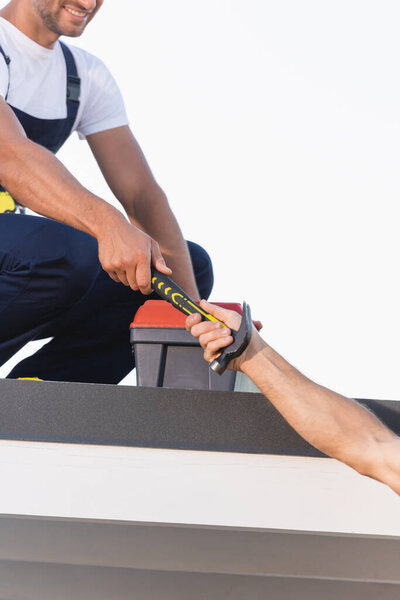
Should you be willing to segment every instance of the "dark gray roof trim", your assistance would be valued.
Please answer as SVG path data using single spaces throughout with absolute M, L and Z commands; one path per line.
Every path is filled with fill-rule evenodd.
M 0 439 L 165 448 L 307 456 L 324 456 L 299 437 L 261 394 L 167 389 L 68 383 L 0 380 Z M 400 402 L 371 400 L 361 400 L 372 411 L 396 433 L 400 434 Z

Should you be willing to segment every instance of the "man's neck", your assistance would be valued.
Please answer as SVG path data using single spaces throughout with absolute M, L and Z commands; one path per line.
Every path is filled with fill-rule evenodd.
M 48 29 L 45 26 L 29 3 L 28 5 L 17 1 L 10 3 L 0 10 L 0 16 L 7 20 L 24 34 L 38 44 L 46 48 L 51 49 L 53 48 L 59 36 Z

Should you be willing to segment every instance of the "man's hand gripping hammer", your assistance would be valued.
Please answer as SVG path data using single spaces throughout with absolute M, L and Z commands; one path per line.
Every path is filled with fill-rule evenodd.
M 157 294 L 185 315 L 190 315 L 196 313 L 201 315 L 202 320 L 219 321 L 215 317 L 207 313 L 190 298 L 185 293 L 178 285 L 167 276 L 159 272 L 151 266 L 152 288 Z M 223 350 L 220 356 L 211 363 L 210 368 L 221 376 L 226 369 L 230 361 L 241 355 L 250 342 L 252 329 L 252 324 L 250 308 L 246 302 L 243 302 L 242 311 L 242 320 L 238 332 L 232 331 L 233 342 Z M 221 323 L 223 327 L 227 326 L 223 323 Z

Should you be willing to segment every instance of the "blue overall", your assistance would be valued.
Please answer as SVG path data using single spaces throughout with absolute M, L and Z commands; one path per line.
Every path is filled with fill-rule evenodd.
M 1 213 L 0 218 L 0 366 L 29 341 L 53 337 L 38 352 L 19 363 L 7 377 L 13 378 L 24 377 L 37 377 L 47 380 L 104 383 L 118 383 L 133 369 L 134 365 L 129 338 L 129 325 L 140 305 L 152 296 L 146 296 L 112 280 L 102 269 L 98 259 L 97 239 L 73 228 L 49 219 L 21 214 Z M 62 44 L 67 70 L 67 118 L 48 120 L 36 118 L 11 106 L 29 138 L 55 153 L 70 135 L 78 112 L 80 83 L 74 59 L 68 47 Z M 206 251 L 195 243 L 188 242 L 189 249 L 197 283 L 201 297 L 208 298 L 213 284 L 212 264 Z M 0 52 L 8 65 L 9 59 L 0 45 Z

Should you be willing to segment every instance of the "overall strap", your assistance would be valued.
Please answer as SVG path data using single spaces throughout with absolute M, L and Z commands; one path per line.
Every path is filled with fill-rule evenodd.
M 7 66 L 8 72 L 8 85 L 5 99 L 6 101 L 8 96 L 10 85 L 10 64 L 11 60 L 9 57 L 4 51 L 1 45 L 0 46 L 0 53 L 3 56 Z
M 66 95 L 67 109 L 67 118 L 71 125 L 71 130 L 75 121 L 79 107 L 80 91 L 81 80 L 78 76 L 75 60 L 71 51 L 64 43 L 60 41 L 61 49 L 62 49 L 66 65 L 67 75 L 67 91 Z

